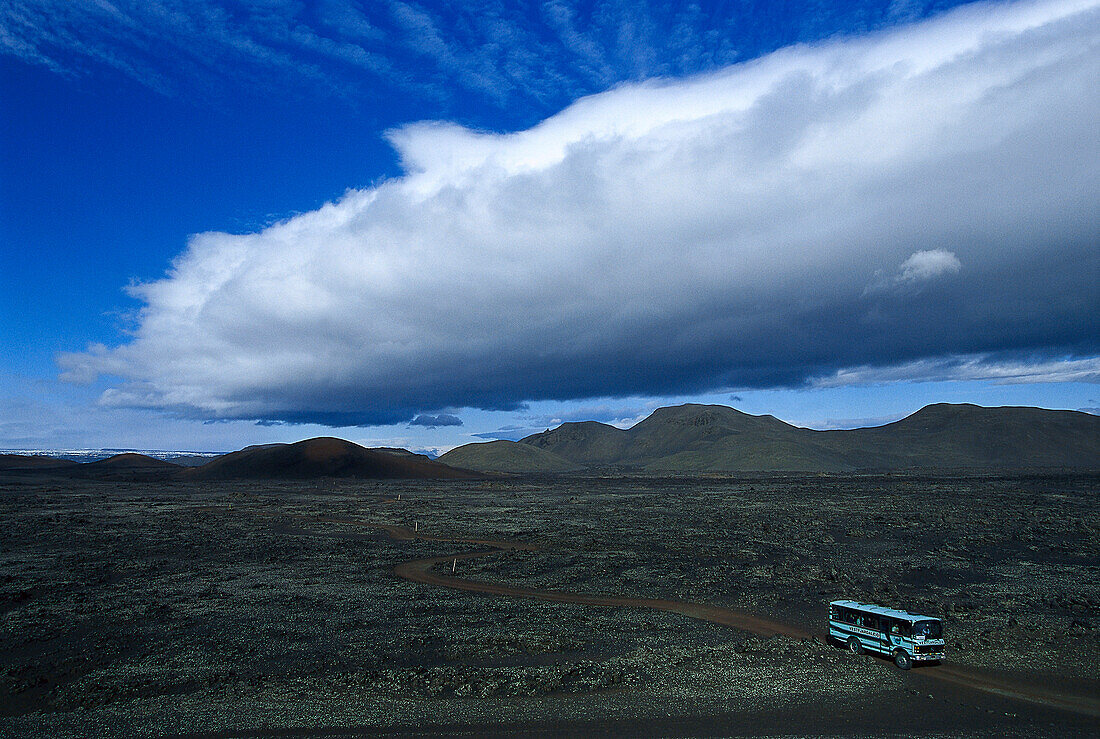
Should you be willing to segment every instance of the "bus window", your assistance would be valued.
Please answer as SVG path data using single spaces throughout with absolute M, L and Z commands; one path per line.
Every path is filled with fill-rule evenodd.
M 913 631 L 914 635 L 921 636 L 928 638 L 941 638 L 942 634 L 942 624 L 938 621 L 920 621 L 915 623 Z

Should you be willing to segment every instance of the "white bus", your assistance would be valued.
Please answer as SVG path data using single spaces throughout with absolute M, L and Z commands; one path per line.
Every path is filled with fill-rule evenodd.
M 850 651 L 857 654 L 868 651 L 892 658 L 899 668 L 907 670 L 916 662 L 938 662 L 944 658 L 945 646 L 942 621 L 937 618 L 850 600 L 839 600 L 830 602 L 828 612 L 830 638 L 846 645 Z

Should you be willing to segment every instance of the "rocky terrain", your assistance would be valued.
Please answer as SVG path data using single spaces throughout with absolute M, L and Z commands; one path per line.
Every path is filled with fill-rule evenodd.
M 291 736 L 399 733 L 794 735 L 1092 736 L 1100 729 L 1100 716 L 1043 703 L 1042 695 L 1095 696 L 1100 690 L 1094 667 L 1100 657 L 1100 478 L 1094 475 L 942 476 L 570 477 L 539 480 L 182 482 L 61 481 L 12 474 L 0 479 L 0 718 L 0 736 L 256 735 L 274 731 Z M 765 637 L 670 613 L 638 608 L 588 606 L 461 592 L 395 577 L 394 566 L 412 559 L 487 550 L 485 545 L 457 538 L 503 540 L 528 545 L 437 566 L 438 574 L 542 589 L 712 603 L 824 634 L 824 603 L 843 596 L 944 616 L 949 646 L 949 664 L 901 672 L 882 659 L 853 656 L 820 640 Z M 952 667 L 1035 690 L 1036 701 L 1005 698 L 975 684 L 948 680 Z M 401 527 L 420 538 L 396 539 L 380 526 Z

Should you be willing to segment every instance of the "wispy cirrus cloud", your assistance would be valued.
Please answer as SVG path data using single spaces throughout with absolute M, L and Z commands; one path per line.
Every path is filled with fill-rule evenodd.
M 1100 115 L 1100 4 L 1094 0 L 1052 0 L 963 8 L 934 20 L 872 36 L 798 47 L 702 76 L 627 85 L 580 101 L 526 131 L 497 135 L 439 123 L 410 125 L 391 134 L 408 174 L 253 234 L 206 233 L 194 236 L 165 279 L 133 288 L 145 305 L 130 341 L 60 357 L 69 378 L 114 377 L 101 401 L 108 405 L 158 408 L 191 417 L 267 419 L 340 425 L 403 422 L 447 408 L 518 409 L 527 401 L 662 396 L 720 389 L 876 382 L 893 368 L 902 378 L 981 377 L 1019 362 L 996 378 L 1093 380 L 1100 347 L 1096 202 L 1100 202 L 1095 124 Z M 885 273 L 921 288 L 867 292 L 866 286 Z
M 540 116 L 575 99 L 625 81 L 711 70 L 796 41 L 810 41 L 840 33 L 885 26 L 899 20 L 888 2 L 792 7 L 781 25 L 787 32 L 776 36 L 770 3 L 743 3 L 705 12 L 695 5 L 606 1 L 584 6 L 553 0 L 534 6 L 505 2 L 428 3 L 421 0 L 388 0 L 372 3 L 332 0 L 316 3 L 201 0 L 11 0 L 0 5 L 0 52 L 77 77 L 106 67 L 166 95 L 226 95 L 246 90 L 334 94 L 349 100 L 396 90 L 434 101 L 443 112 L 471 96 L 494 110 L 525 104 Z M 944 2 L 917 2 L 914 14 L 926 14 Z

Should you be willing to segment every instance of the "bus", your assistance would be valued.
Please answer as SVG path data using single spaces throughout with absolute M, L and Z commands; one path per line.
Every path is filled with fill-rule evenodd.
M 853 653 L 871 652 L 891 658 L 900 669 L 907 670 L 915 663 L 923 662 L 936 663 L 944 658 L 945 646 L 942 621 L 937 618 L 850 600 L 838 600 L 830 603 L 828 609 L 829 635 L 832 640 L 844 644 Z

